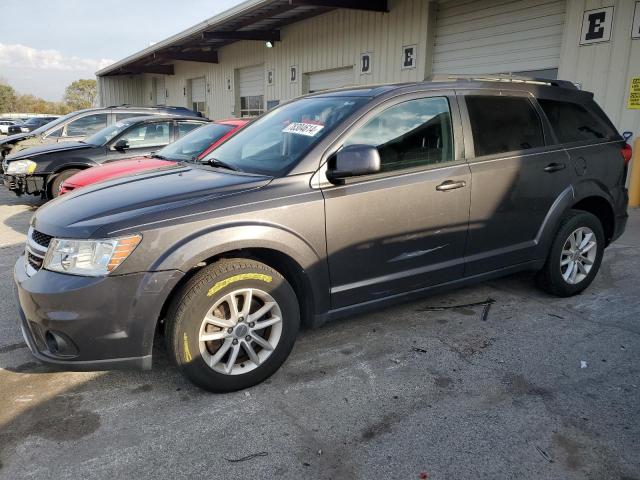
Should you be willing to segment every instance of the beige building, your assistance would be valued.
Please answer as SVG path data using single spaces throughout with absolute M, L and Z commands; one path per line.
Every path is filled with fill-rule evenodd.
M 310 92 L 350 85 L 421 81 L 433 75 L 462 74 L 482 75 L 504 73 L 570 80 L 595 93 L 597 99 L 620 130 L 640 134 L 640 93 L 630 101 L 632 78 L 640 76 L 640 1 L 630 0 L 299 0 L 248 0 L 238 6 L 118 62 L 98 72 L 100 102 L 102 106 L 124 104 L 187 106 L 198 110 L 210 118 L 256 115 L 279 103 Z

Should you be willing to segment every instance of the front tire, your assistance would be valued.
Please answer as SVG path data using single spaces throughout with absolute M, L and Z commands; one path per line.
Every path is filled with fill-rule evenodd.
M 561 297 L 566 297 L 578 294 L 588 287 L 594 279 L 601 265 L 605 244 L 604 230 L 599 219 L 591 213 L 578 210 L 570 210 L 562 219 L 543 269 L 539 272 L 537 280 L 540 287 L 549 293 Z
M 66 169 L 56 175 L 50 183 L 50 187 L 47 193 L 48 199 L 53 199 L 59 197 L 59 191 L 62 184 L 66 180 L 75 174 L 81 171 L 80 169 Z
M 214 392 L 230 392 L 250 387 L 261 382 L 273 374 L 285 361 L 292 349 L 299 329 L 300 319 L 298 300 L 293 289 L 280 273 L 265 264 L 252 260 L 239 258 L 219 261 L 202 269 L 184 285 L 173 300 L 167 313 L 166 337 L 167 347 L 177 367 L 188 379 L 201 388 Z

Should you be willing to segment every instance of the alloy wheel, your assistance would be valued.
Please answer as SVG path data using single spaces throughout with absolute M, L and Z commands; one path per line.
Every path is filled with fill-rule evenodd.
M 561 255 L 560 264 L 560 268 L 563 279 L 568 283 L 574 285 L 580 283 L 587 277 L 593 266 L 597 255 L 597 243 L 595 233 L 588 227 L 579 227 L 571 233 L 565 242 Z
M 248 288 L 234 291 L 226 295 L 216 302 L 204 317 L 199 334 L 199 344 L 201 355 L 208 366 L 217 372 L 229 375 L 243 374 L 255 369 L 266 361 L 276 348 L 282 334 L 282 315 L 278 303 L 267 293 L 258 289 Z

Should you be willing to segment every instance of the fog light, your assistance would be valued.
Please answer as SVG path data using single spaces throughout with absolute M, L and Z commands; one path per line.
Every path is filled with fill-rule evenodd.
M 59 332 L 48 330 L 45 334 L 45 342 L 48 350 L 51 355 L 62 357 L 72 357 L 78 354 L 77 348 L 70 338 Z

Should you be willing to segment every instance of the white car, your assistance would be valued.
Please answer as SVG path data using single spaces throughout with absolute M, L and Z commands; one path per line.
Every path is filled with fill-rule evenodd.
M 9 126 L 16 125 L 20 124 L 21 122 L 14 121 L 10 120 L 0 120 L 0 134 L 7 135 Z

